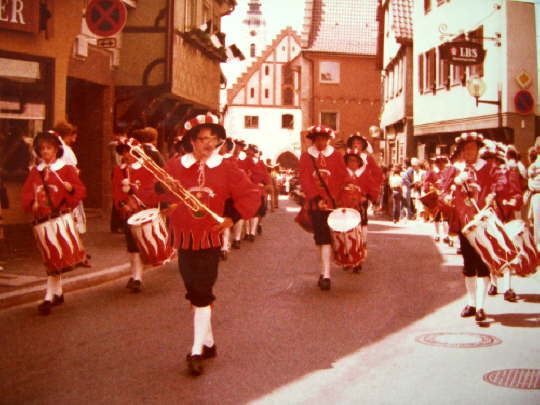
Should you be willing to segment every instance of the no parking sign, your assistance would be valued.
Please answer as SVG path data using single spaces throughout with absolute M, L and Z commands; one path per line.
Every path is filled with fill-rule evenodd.
M 527 90 L 521 90 L 516 93 L 514 100 L 515 107 L 518 113 L 525 115 L 530 113 L 534 110 L 535 106 L 535 101 L 531 93 Z
M 87 5 L 85 16 L 85 20 L 88 27 L 91 32 L 98 36 L 107 37 L 114 35 L 123 29 L 127 18 L 127 13 L 125 5 L 119 0 L 93 0 Z

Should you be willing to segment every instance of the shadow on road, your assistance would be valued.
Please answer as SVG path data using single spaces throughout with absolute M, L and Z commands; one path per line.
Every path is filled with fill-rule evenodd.
M 540 313 L 506 313 L 504 314 L 489 314 L 488 318 L 493 319 L 493 321 L 489 321 L 490 324 L 498 323 L 504 326 L 511 327 L 540 328 Z

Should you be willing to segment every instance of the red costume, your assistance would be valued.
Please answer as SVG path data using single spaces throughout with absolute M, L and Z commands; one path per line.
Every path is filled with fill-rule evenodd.
M 189 153 L 176 160 L 167 162 L 165 169 L 184 187 L 193 194 L 212 211 L 219 215 L 223 215 L 225 200 L 230 197 L 233 199 L 235 207 L 244 219 L 253 217 L 260 203 L 260 191 L 248 178 L 244 172 L 233 162 L 216 153 L 201 166 L 195 159 L 193 154 Z M 171 225 L 174 231 L 178 248 L 195 250 L 221 246 L 221 235 L 219 231 L 212 231 L 210 228 L 217 223 L 210 215 L 200 211 L 194 212 L 184 204 L 179 204 L 178 208 L 171 214 Z M 172 196 L 167 194 L 166 199 L 170 202 L 178 201 Z
M 146 208 L 152 208 L 157 206 L 159 202 L 158 196 L 154 193 L 154 185 L 156 181 L 154 175 L 139 163 L 125 164 L 115 166 L 113 173 L 112 188 L 112 196 L 116 208 L 121 212 L 121 207 L 127 204 L 131 206 L 133 213 Z
M 21 194 L 23 209 L 28 212 L 32 212 L 34 201 L 37 201 L 38 209 L 34 212 L 34 219 L 38 220 L 49 216 L 54 215 L 63 210 L 75 208 L 81 200 L 86 197 L 86 189 L 84 185 L 81 181 L 74 166 L 68 165 L 61 159 L 57 159 L 53 164 L 49 165 L 42 163 L 32 168 L 23 186 Z M 73 188 L 71 192 L 67 192 L 63 182 L 69 182 Z M 50 203 L 45 190 L 45 183 L 50 197 Z

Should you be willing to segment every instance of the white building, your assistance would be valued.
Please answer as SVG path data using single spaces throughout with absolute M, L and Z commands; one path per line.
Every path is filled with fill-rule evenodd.
M 300 153 L 300 135 L 302 120 L 299 95 L 300 87 L 299 73 L 291 68 L 289 62 L 297 56 L 301 49 L 301 40 L 292 28 L 288 27 L 279 33 L 273 41 L 238 79 L 231 89 L 227 90 L 227 101 L 224 122 L 228 135 L 234 138 L 245 140 L 249 144 L 256 144 L 263 153 L 263 159 L 270 159 L 274 162 L 278 161 L 279 156 L 284 153 L 292 153 L 298 157 Z
M 535 136 L 535 117 L 533 108 L 531 112 L 518 112 L 515 99 L 519 90 L 528 90 L 535 101 L 537 97 L 537 73 L 535 19 L 535 9 L 533 4 L 506 0 L 501 1 L 481 0 L 422 0 L 414 2 L 413 20 L 414 24 L 413 56 L 414 66 L 414 132 L 418 157 L 423 158 L 438 152 L 446 152 L 457 134 L 463 131 L 480 131 L 490 138 L 514 143 L 522 153 L 533 144 Z M 458 66 L 441 59 L 440 45 L 450 41 L 466 41 L 480 43 L 486 52 L 483 63 L 470 66 Z M 483 78 L 486 88 L 478 105 L 467 89 L 468 82 L 474 76 Z M 518 83 L 518 75 L 523 79 L 523 73 L 531 78 L 530 83 Z M 501 100 L 500 106 L 481 102 Z

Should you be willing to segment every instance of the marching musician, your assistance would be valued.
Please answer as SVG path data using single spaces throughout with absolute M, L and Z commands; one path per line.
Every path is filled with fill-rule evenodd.
M 224 229 L 223 234 L 223 243 L 221 248 L 220 255 L 221 260 L 227 260 L 228 254 L 230 253 L 231 245 L 231 228 Z M 231 219 L 235 225 L 241 217 L 238 212 L 234 207 L 234 201 L 230 197 L 225 201 L 224 216 Z M 219 149 L 219 153 L 222 155 L 224 159 L 232 159 L 232 153 L 234 149 L 234 141 L 228 137 Z
M 462 318 L 474 316 L 477 323 L 486 319 L 484 308 L 485 300 L 490 281 L 490 270 L 461 231 L 474 217 L 477 208 L 481 210 L 489 204 L 495 195 L 503 195 L 506 184 L 506 180 L 503 174 L 494 164 L 479 157 L 479 151 L 484 141 L 483 135 L 475 132 L 466 132 L 456 138 L 457 151 L 461 156 L 464 162 L 460 165 L 455 165 L 445 172 L 443 184 L 442 202 L 448 206 L 450 213 L 454 219 L 450 224 L 450 232 L 458 233 L 464 264 L 463 271 L 467 293 L 467 304 L 461 313 Z
M 247 157 L 244 151 L 246 147 L 246 144 L 244 140 L 236 139 L 234 142 L 234 148 L 230 160 L 238 166 L 243 171 L 243 166 L 242 161 Z M 240 249 L 242 234 L 244 227 L 244 220 L 240 217 L 234 224 L 232 228 L 232 239 L 231 247 L 234 249 Z
M 220 248 L 222 244 L 222 231 L 232 225 L 231 218 L 225 218 L 220 224 L 215 217 L 202 207 L 202 203 L 217 215 L 222 215 L 226 199 L 231 196 L 235 207 L 243 218 L 252 218 L 260 205 L 260 190 L 251 183 L 245 173 L 229 159 L 225 159 L 218 152 L 218 147 L 226 139 L 226 133 L 217 116 L 208 113 L 204 115 L 198 115 L 185 123 L 184 147 L 190 151 L 178 159 L 168 162 L 165 169 L 180 185 L 196 197 L 200 202 L 201 208 L 195 211 L 184 204 L 179 204 L 170 216 L 171 226 L 174 232 L 176 245 L 178 249 L 178 265 L 187 292 L 186 297 L 194 309 L 193 319 L 194 335 L 192 349 L 186 357 L 189 373 L 196 376 L 203 372 L 202 360 L 216 356 L 216 351 L 211 324 L 212 305 L 215 299 L 213 288 L 217 278 Z M 163 198 L 172 203 L 176 198 L 168 192 Z
M 259 205 L 259 208 L 255 216 L 249 220 L 246 231 L 246 240 L 253 242 L 255 239 L 255 233 L 259 234 L 262 233 L 262 227 L 261 223 L 262 219 L 266 214 L 267 208 L 267 189 L 271 183 L 271 179 L 266 166 L 259 156 L 259 150 L 257 146 L 258 145 L 250 144 L 246 151 L 246 157 L 242 162 L 242 167 L 247 174 L 251 181 L 259 187 L 261 191 L 261 201 Z
M 129 153 L 130 147 L 126 142 L 119 142 L 116 148 L 116 152 L 121 158 L 121 164 L 115 166 L 113 171 L 112 188 L 112 194 L 113 202 L 122 219 L 126 245 L 130 260 L 131 276 L 128 281 L 126 288 L 133 292 L 140 292 L 142 285 L 142 273 L 144 267 L 139 249 L 128 225 L 127 220 L 134 214 L 145 209 L 157 207 L 159 202 L 158 197 L 154 191 L 154 187 L 155 179 L 151 172 L 142 165 Z
M 313 223 L 315 244 L 319 247 L 319 252 L 321 268 L 318 285 L 321 290 L 330 290 L 331 282 L 330 265 L 332 252 L 331 245 L 331 235 L 327 220 L 331 210 L 337 208 L 335 199 L 343 187 L 348 175 L 342 155 L 329 144 L 330 140 L 335 138 L 333 130 L 325 126 L 320 125 L 310 127 L 306 136 L 313 144 L 300 156 L 299 171 L 299 176 L 302 189 L 309 204 L 309 214 Z
M 445 220 L 441 209 L 437 206 L 436 201 L 438 200 L 438 196 L 441 192 L 442 186 L 442 176 L 448 162 L 447 156 L 438 155 L 433 158 L 433 165 L 432 169 L 428 171 L 425 177 L 422 190 L 425 196 L 432 192 L 436 198 L 434 207 L 425 207 L 429 211 L 431 215 L 435 230 L 434 239 L 437 242 L 441 240 L 446 243 L 452 246 L 452 242 L 449 238 L 448 231 L 448 224 Z
M 530 160 L 531 164 L 528 168 L 528 186 L 531 194 L 530 201 L 530 209 L 529 218 L 532 220 L 534 232 L 534 239 L 538 251 L 540 251 L 540 137 L 537 137 L 534 147 L 530 152 Z
M 35 223 L 42 223 L 51 218 L 58 217 L 60 213 L 74 208 L 86 197 L 86 188 L 79 178 L 77 169 L 61 159 L 63 152 L 62 144 L 59 138 L 51 133 L 41 133 L 36 136 L 33 143 L 34 150 L 39 159 L 38 164 L 32 168 L 22 188 L 21 197 L 24 210 L 33 213 Z M 47 315 L 51 312 L 51 308 L 64 302 L 61 273 L 73 270 L 73 266 L 57 269 L 47 265 L 47 283 L 46 294 L 43 302 L 38 305 L 39 314 Z

